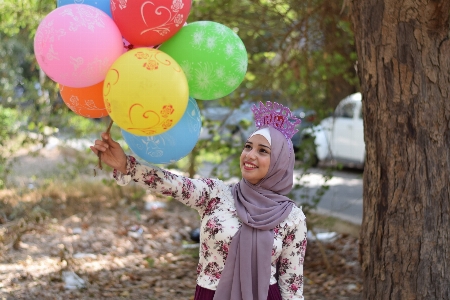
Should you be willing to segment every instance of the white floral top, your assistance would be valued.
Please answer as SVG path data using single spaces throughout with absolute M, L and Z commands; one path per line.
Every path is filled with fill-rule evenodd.
M 141 165 L 133 156 L 128 156 L 127 176 L 114 169 L 114 177 L 120 185 L 126 185 L 132 180 L 145 187 L 161 194 L 173 197 L 183 203 L 197 210 L 201 217 L 200 256 L 197 271 L 198 275 L 197 284 L 211 290 L 216 290 L 228 253 L 229 246 L 232 238 L 241 226 L 241 222 L 237 216 L 231 189 L 231 186 L 218 179 L 192 179 L 174 174 L 154 166 Z M 272 249 L 272 263 L 270 284 L 276 284 L 276 265 L 279 264 L 279 275 L 278 282 L 283 299 L 303 299 L 303 266 L 307 242 L 306 235 L 307 231 L 306 224 L 306 219 L 301 209 L 294 205 L 290 215 L 274 229 L 274 241 Z

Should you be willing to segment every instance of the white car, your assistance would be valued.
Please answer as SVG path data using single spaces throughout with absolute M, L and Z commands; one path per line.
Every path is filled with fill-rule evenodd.
M 333 116 L 326 118 L 320 122 L 320 124 L 313 129 L 315 137 L 316 153 L 317 161 L 325 161 L 332 160 L 341 164 L 352 167 L 363 168 L 366 154 L 365 150 L 364 133 L 362 113 L 362 97 L 361 93 L 356 93 L 343 98 L 335 110 Z

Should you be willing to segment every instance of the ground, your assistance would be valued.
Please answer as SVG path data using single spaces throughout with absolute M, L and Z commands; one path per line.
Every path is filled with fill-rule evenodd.
M 52 183 L 32 183 L 42 188 L 25 192 L 19 189 L 0 191 L 0 205 L 4 212 L 0 218 L 0 299 L 189 299 L 193 299 L 199 247 L 190 238 L 190 232 L 200 224 L 197 212 L 173 200 L 146 193 L 134 186 L 123 188 L 116 187 L 106 176 L 103 180 L 82 180 L 71 183 L 71 188 Z M 307 247 L 304 270 L 305 279 L 304 290 L 305 299 L 361 299 L 362 280 L 358 256 L 358 246 L 357 231 L 335 221 L 327 225 L 317 220 L 330 220 L 313 214 L 308 221 L 316 232 L 333 229 L 337 234 L 333 240 L 317 241 L 312 234 Z M 84 282 L 71 287 L 67 276 L 74 274 Z M 23 180 L 22 186 L 31 175 L 25 173 Z M 27 161 L 28 171 L 32 158 L 26 157 Z M 27 212 L 21 216 L 18 207 Z M 7 218 L 17 212 L 15 219 Z M 42 156 L 35 159 L 43 160 Z

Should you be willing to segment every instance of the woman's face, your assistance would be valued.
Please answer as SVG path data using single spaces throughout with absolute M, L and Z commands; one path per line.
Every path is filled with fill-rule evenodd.
M 246 143 L 240 157 L 240 166 L 243 179 L 244 178 L 249 182 L 253 184 L 257 184 L 261 179 L 265 177 L 269 170 L 270 162 L 271 150 L 270 145 L 266 138 L 261 135 L 257 134 L 249 138 Z

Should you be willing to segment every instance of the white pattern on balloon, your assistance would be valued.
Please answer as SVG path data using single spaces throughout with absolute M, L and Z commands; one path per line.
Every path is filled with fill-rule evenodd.
M 225 46 L 225 54 L 226 54 L 228 58 L 232 56 L 233 56 L 233 55 L 235 51 L 235 44 L 233 44 L 227 43 Z
M 248 59 L 246 55 L 239 58 L 236 58 L 236 59 L 233 65 L 237 68 L 236 69 L 243 73 L 247 71 L 248 61 Z
M 211 51 L 212 49 L 213 51 L 215 47 L 216 49 L 217 42 L 217 38 L 215 37 L 210 37 L 206 39 L 206 48 Z
M 147 147 L 146 148 L 146 152 L 149 156 L 154 157 L 161 157 L 164 153 L 162 149 L 160 148 L 160 144 L 165 145 L 167 144 L 173 146 L 175 145 L 175 142 L 173 138 L 169 136 L 167 136 L 164 138 L 156 136 L 148 136 L 147 139 L 142 141 Z
M 225 94 L 223 90 L 224 89 L 218 89 L 214 94 L 216 99 L 223 97 L 224 93 Z
M 119 0 L 119 8 L 121 9 L 125 9 L 127 6 L 127 0 Z
M 74 57 L 70 57 L 70 61 L 73 66 L 75 71 L 77 71 L 79 67 L 83 64 L 83 58 L 79 57 L 75 58 Z
M 45 56 L 47 60 L 51 61 L 54 60 L 59 60 L 58 55 L 58 53 L 54 51 L 53 45 L 52 44 L 49 48 L 49 50 L 46 54 Z
M 227 34 L 228 30 L 228 28 L 218 23 L 213 25 L 215 27 L 214 29 L 219 36 L 223 37 Z
M 223 79 L 225 76 L 225 70 L 223 66 L 219 66 L 216 71 L 216 77 L 219 79 Z
M 210 88 L 214 82 L 212 79 L 214 78 L 214 69 L 215 69 L 211 63 L 207 63 L 205 62 L 203 63 L 199 63 L 199 64 L 198 68 L 194 71 L 196 72 L 196 77 L 198 81 L 197 84 L 198 88 L 203 89 L 201 90 L 206 90 Z
M 195 73 L 197 80 L 197 88 L 204 90 L 211 89 L 215 86 L 215 82 L 211 79 L 214 78 L 223 79 L 226 86 L 231 87 L 237 86 L 239 83 L 239 79 L 232 77 L 226 78 L 225 69 L 219 67 L 218 69 L 207 63 L 198 63 L 198 65 L 195 69 Z M 224 39 L 229 28 L 217 23 L 199 22 L 203 25 L 208 26 L 213 26 L 217 34 L 215 37 L 204 38 L 205 35 L 201 29 L 193 34 L 193 40 L 192 45 L 207 50 L 217 49 L 218 39 Z M 246 47 L 241 43 L 239 43 L 240 39 L 237 39 L 233 41 L 227 41 L 223 49 L 225 56 L 234 60 L 233 66 L 241 72 L 245 72 L 247 69 L 248 60 L 245 50 L 244 54 L 239 57 L 235 57 L 237 50 L 242 50 Z M 187 75 L 191 72 L 185 70 L 186 62 L 181 66 Z
M 94 33 L 96 27 L 104 28 L 105 26 L 101 12 L 102 11 L 91 10 L 93 9 L 87 9 L 83 6 L 76 6 L 77 14 L 74 14 L 72 8 L 68 8 L 64 9 L 61 13 L 62 16 L 70 16 L 73 21 L 68 29 L 71 31 L 77 31 L 79 27 L 83 27 L 87 28 Z
M 180 62 L 180 66 L 185 74 L 185 76 L 189 78 L 190 77 L 193 75 L 193 70 L 195 70 L 195 67 L 193 62 L 187 60 L 183 60 L 185 61 Z
M 68 107 L 73 111 L 79 114 L 84 110 L 82 109 L 86 109 L 90 111 L 104 111 L 104 113 L 100 116 L 97 117 L 102 117 L 107 115 L 105 108 L 100 108 L 96 106 L 95 101 L 91 100 L 87 100 L 84 102 L 84 106 L 80 104 L 80 99 L 76 96 L 71 96 L 67 104 Z M 87 116 L 91 116 L 88 113 Z
M 228 79 L 227 77 L 226 84 L 226 85 L 230 87 L 234 87 L 238 85 L 239 83 L 239 81 L 234 77 L 229 77 Z
M 174 12 L 178 12 L 179 10 L 183 9 L 184 5 L 185 4 L 181 1 L 183 0 L 174 0 L 172 4 L 171 8 Z
M 95 71 L 103 69 L 110 65 L 110 63 L 108 59 L 106 58 L 102 58 L 104 59 L 96 59 L 92 61 L 87 65 L 86 70 L 86 76 L 94 72 Z
M 155 8 L 154 13 L 157 15 L 162 15 L 164 11 L 167 12 L 168 16 L 166 20 L 161 24 L 157 26 L 145 29 L 146 30 L 141 31 L 141 35 L 142 35 L 150 31 L 158 32 L 162 37 L 170 32 L 170 25 L 174 25 L 177 27 L 181 26 L 184 22 L 184 16 L 178 13 L 180 9 L 182 9 L 184 5 L 181 0 L 174 0 L 170 9 L 164 6 L 159 6 Z M 144 13 L 144 10 L 147 5 L 151 5 L 156 6 L 152 1 L 147 1 L 142 4 L 141 9 L 141 17 L 145 25 L 147 25 L 146 17 Z M 173 12 L 175 15 L 172 16 Z
M 193 36 L 193 40 L 192 45 L 197 48 L 200 48 L 205 38 L 204 37 L 204 32 L 200 31 L 199 32 L 195 32 Z

